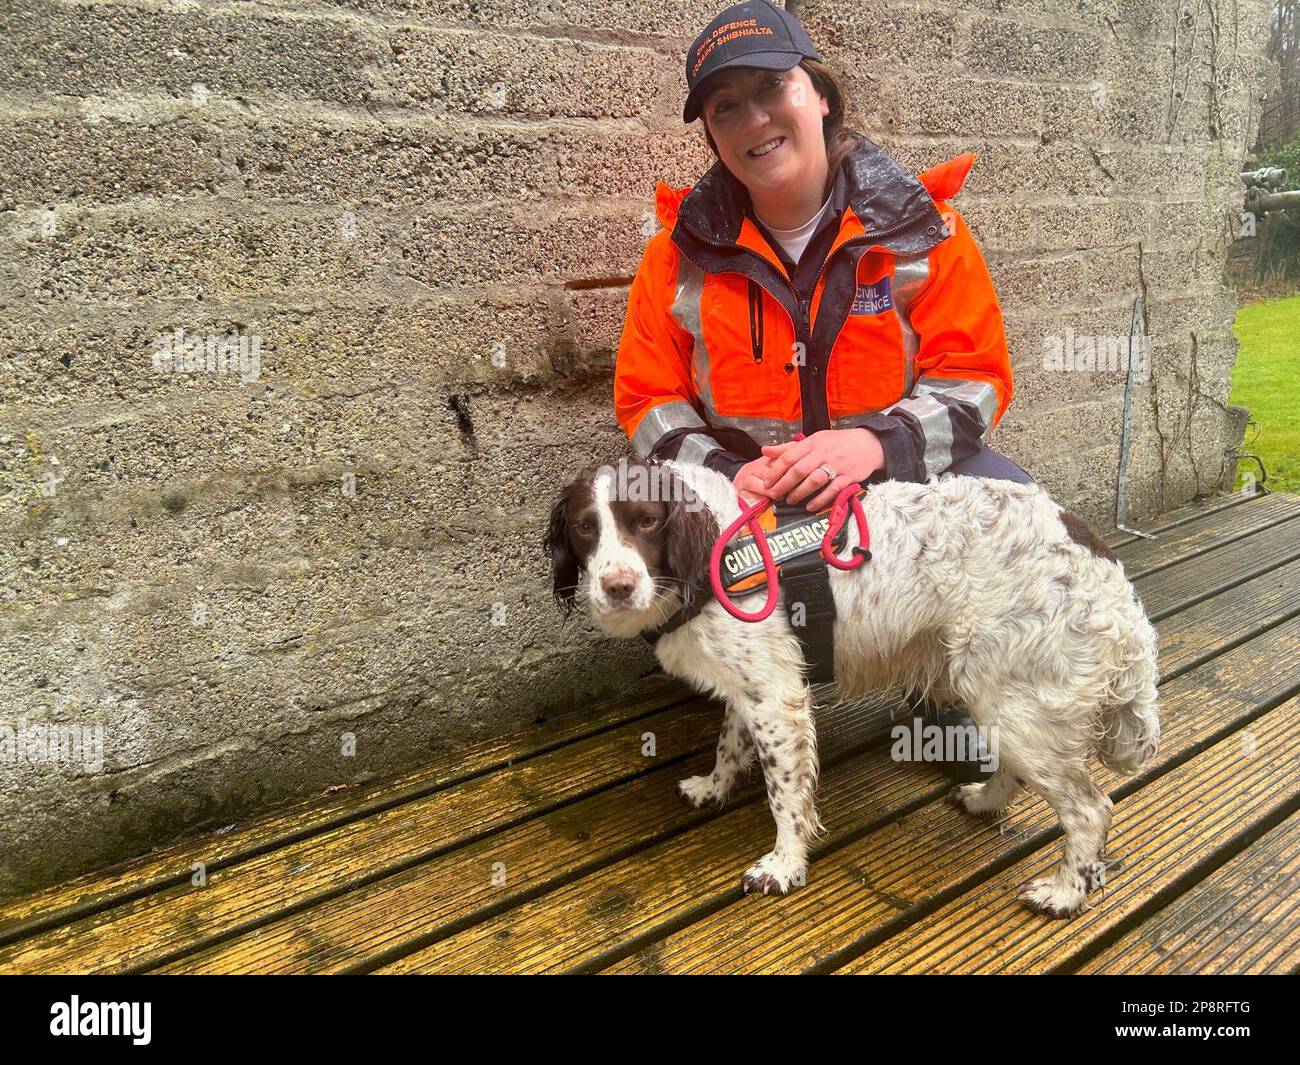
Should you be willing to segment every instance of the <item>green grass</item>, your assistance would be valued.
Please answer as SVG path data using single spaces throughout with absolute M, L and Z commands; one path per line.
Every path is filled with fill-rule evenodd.
M 1270 300 L 1240 306 L 1233 330 L 1241 345 L 1232 376 L 1231 403 L 1246 407 L 1257 426 L 1247 427 L 1244 450 L 1260 455 L 1268 472 L 1267 487 L 1300 494 L 1300 295 Z M 1255 463 L 1247 462 L 1238 467 L 1242 471 L 1256 470 Z

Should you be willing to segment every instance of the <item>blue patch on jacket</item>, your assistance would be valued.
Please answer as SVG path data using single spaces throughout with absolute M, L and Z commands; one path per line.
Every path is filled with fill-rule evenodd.
M 875 315 L 893 309 L 891 278 L 887 276 L 872 284 L 859 284 L 849 313 L 856 315 Z

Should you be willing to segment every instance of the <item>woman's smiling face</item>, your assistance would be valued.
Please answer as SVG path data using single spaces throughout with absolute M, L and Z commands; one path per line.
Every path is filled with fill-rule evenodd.
M 830 112 L 827 100 L 816 92 L 806 71 L 798 66 L 784 72 L 742 67 L 719 72 L 701 110 L 724 165 L 752 192 L 773 193 L 798 189 L 802 183 L 823 174 L 826 156 L 822 119 Z

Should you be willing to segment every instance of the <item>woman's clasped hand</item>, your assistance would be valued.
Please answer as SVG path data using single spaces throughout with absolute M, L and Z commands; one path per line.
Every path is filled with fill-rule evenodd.
M 745 501 L 753 502 L 760 496 L 791 504 L 803 503 L 811 513 L 830 506 L 843 487 L 864 480 L 885 466 L 883 451 L 876 433 L 864 428 L 824 430 L 795 441 L 763 447 L 761 456 L 740 468 L 733 481 Z

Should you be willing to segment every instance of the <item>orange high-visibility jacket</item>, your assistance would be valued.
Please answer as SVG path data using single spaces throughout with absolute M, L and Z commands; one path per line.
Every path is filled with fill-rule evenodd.
M 975 452 L 1011 401 L 1013 386 L 1002 316 L 986 265 L 968 227 L 947 201 L 960 190 L 975 158 L 968 152 L 913 178 L 865 136 L 842 163 L 848 203 L 810 299 L 797 292 L 779 258 L 747 213 L 748 193 L 719 161 L 693 188 L 673 189 L 659 182 L 655 207 L 663 229 L 649 241 L 632 286 L 616 363 L 614 394 L 617 418 L 640 455 L 707 465 L 731 476 L 764 445 L 829 428 L 867 427 L 879 435 L 885 455 L 885 477 L 921 481 Z

